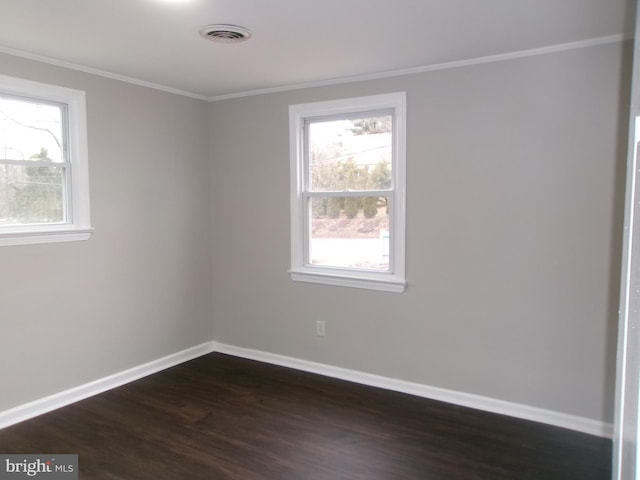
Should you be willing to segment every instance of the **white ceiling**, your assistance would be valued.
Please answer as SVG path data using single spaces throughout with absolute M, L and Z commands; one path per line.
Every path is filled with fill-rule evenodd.
M 204 98 L 221 98 L 249 92 L 274 90 L 396 71 L 575 42 L 618 36 L 632 29 L 631 0 L 0 0 L 0 52 L 19 54 L 142 82 Z M 213 22 L 246 26 L 254 34 L 249 41 L 238 44 L 217 44 L 200 38 L 198 29 Z

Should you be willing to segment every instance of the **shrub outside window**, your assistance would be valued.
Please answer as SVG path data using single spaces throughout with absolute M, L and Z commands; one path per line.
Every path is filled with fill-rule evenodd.
M 405 93 L 389 94 L 290 106 L 291 164 L 291 277 L 295 280 L 397 292 L 404 291 L 405 185 Z
M 9 245 L 81 240 L 88 239 L 92 231 L 89 218 L 89 196 L 85 96 L 84 92 L 0 75 L 0 245 Z

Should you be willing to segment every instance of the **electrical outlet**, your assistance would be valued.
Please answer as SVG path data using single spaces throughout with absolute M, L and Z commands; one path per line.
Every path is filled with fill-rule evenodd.
M 319 337 L 324 337 L 325 335 L 325 321 L 323 320 L 317 320 L 316 323 L 316 335 Z

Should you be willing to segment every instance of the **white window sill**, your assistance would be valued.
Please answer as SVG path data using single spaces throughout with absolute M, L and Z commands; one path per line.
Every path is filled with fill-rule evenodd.
M 403 293 L 407 285 L 404 281 L 392 277 L 386 278 L 378 278 L 351 276 L 313 272 L 291 271 L 289 271 L 291 280 L 304 282 L 365 289 L 389 292 L 398 293 Z
M 31 231 L 0 233 L 0 246 L 7 246 L 37 244 L 64 242 L 89 240 L 94 230 L 93 228 L 73 229 L 67 229 L 53 230 Z

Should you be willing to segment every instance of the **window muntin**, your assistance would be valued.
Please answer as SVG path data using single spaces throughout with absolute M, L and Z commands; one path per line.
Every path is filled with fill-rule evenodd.
M 401 93 L 291 106 L 290 115 L 292 146 L 292 249 L 291 278 L 298 280 L 392 291 L 404 291 L 404 130 L 405 96 Z
M 85 92 L 77 90 L 0 75 L 0 246 L 82 240 L 88 239 L 93 231 L 90 222 L 88 159 Z
M 391 188 L 392 160 L 392 138 L 393 112 L 363 112 L 351 118 L 306 119 L 305 123 L 306 129 L 305 136 L 308 149 L 308 189 L 313 192 L 328 191 L 363 190 L 385 190 Z

